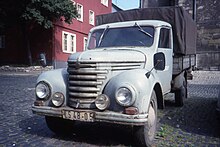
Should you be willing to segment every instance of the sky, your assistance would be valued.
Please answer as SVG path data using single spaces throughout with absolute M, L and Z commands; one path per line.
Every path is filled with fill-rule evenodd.
M 113 3 L 120 8 L 124 10 L 132 9 L 136 8 L 139 8 L 139 1 L 141 0 L 112 0 Z

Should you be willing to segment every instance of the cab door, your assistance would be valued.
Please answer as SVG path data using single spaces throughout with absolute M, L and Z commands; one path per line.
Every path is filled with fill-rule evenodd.
M 163 27 L 161 28 L 160 29 L 160 34 L 158 44 L 158 50 L 157 48 L 158 53 L 163 53 L 165 57 L 165 66 L 164 70 L 157 70 L 157 73 L 160 80 L 163 88 L 162 89 L 163 93 L 165 93 L 170 92 L 171 88 L 172 73 L 173 67 L 173 48 L 172 29 L 169 27 Z

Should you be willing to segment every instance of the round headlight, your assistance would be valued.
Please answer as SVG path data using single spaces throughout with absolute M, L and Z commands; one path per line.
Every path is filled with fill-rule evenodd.
M 116 100 L 120 105 L 125 106 L 131 106 L 134 102 L 135 100 L 134 91 L 129 88 L 125 87 L 123 87 L 119 88 L 116 92 Z
M 99 95 L 96 99 L 95 102 L 96 107 L 100 110 L 104 110 L 107 109 L 110 103 L 110 101 L 108 97 L 106 95 L 102 94 L 103 95 Z
M 50 94 L 50 89 L 48 85 L 49 84 L 43 83 L 45 82 L 42 82 L 38 83 L 35 90 L 36 94 L 36 95 L 39 99 L 43 99 L 47 98 Z
M 52 102 L 54 106 L 55 105 L 57 107 L 61 106 L 64 102 L 64 95 L 61 93 L 58 92 L 54 94 L 52 98 Z

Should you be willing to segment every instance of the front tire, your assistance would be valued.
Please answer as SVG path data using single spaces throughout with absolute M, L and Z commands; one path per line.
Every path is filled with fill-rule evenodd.
M 68 135 L 72 133 L 74 125 L 74 121 L 68 120 L 63 119 L 58 117 L 45 116 L 46 123 L 49 129 L 55 133 L 57 134 Z
M 148 146 L 152 146 L 154 142 L 154 138 L 156 133 L 157 115 L 157 100 L 156 96 L 155 91 L 153 91 L 151 97 L 150 104 L 148 110 L 148 120 L 146 124 L 142 126 L 138 126 L 134 128 L 134 135 L 137 146 L 148 147 Z

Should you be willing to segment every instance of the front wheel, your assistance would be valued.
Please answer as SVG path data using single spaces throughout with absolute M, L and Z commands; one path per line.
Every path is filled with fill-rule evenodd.
M 52 131 L 57 134 L 68 135 L 72 133 L 74 125 L 74 121 L 62 119 L 62 118 L 47 116 L 45 116 L 46 123 L 49 129 Z
M 155 91 L 153 91 L 151 97 L 150 104 L 148 110 L 148 120 L 146 124 L 142 126 L 138 126 L 134 128 L 134 135 L 137 146 L 141 146 L 145 147 L 152 146 L 154 142 L 154 138 L 156 133 L 157 115 L 157 100 L 156 96 Z

